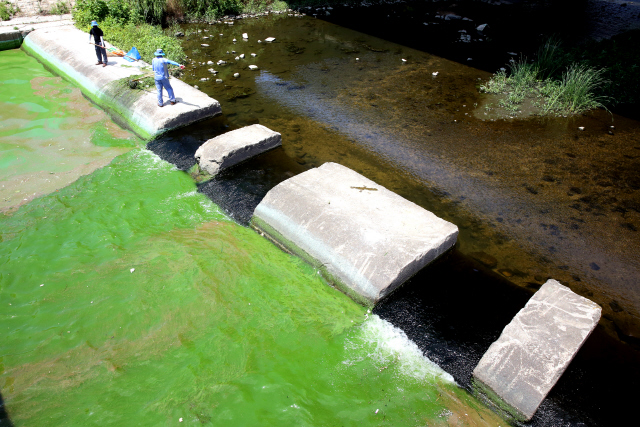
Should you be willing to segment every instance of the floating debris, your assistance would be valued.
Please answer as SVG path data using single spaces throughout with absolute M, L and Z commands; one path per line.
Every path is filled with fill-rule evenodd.
M 248 35 L 247 33 L 243 33 L 242 36 L 243 39 L 248 39 Z
M 258 66 L 254 65 L 249 65 L 249 69 L 252 70 L 257 70 L 258 68 Z
M 133 273 L 135 270 L 135 268 L 131 268 L 130 271 L 130 273 Z
M 269 37 L 265 39 L 265 41 L 270 42 L 276 41 L 275 40 L 275 38 L 273 37 Z
M 238 73 L 234 73 L 234 75 L 232 75 L 236 78 L 239 78 L 240 76 L 240 74 Z

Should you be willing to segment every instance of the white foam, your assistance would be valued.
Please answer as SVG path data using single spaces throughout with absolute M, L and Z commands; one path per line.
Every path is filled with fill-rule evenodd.
M 402 375 L 420 380 L 431 380 L 438 379 L 455 384 L 454 378 L 425 356 L 416 344 L 408 338 L 405 332 L 376 315 L 370 315 L 357 329 L 355 335 L 347 341 L 346 349 L 350 355 L 358 355 L 355 359 L 343 361 L 347 365 L 353 365 L 363 360 L 362 354 L 366 352 L 366 358 L 370 359 L 380 369 L 395 368 Z

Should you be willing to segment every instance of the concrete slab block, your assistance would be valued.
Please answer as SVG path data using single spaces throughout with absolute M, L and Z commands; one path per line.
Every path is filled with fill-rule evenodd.
M 474 370 L 473 381 L 475 389 L 486 396 L 504 412 L 520 421 L 526 421 L 531 419 L 539 406 L 565 370 L 598 323 L 602 308 L 593 302 L 574 293 L 568 288 L 551 279 L 544 284 L 505 328 L 498 340 L 491 345 Z
M 232 131 L 226 133 L 209 140 L 199 147 L 194 156 L 198 162 L 201 169 L 214 176 L 223 170 L 270 150 L 281 145 L 281 134 L 271 130 L 264 126 L 259 124 L 248 126 Z
M 157 104 L 156 91 L 154 87 L 146 91 L 132 90 L 122 83 L 132 76 L 151 73 L 150 66 L 142 61 L 131 63 L 119 57 L 108 57 L 108 67 L 95 66 L 96 58 L 94 46 L 88 43 L 89 35 L 71 26 L 37 29 L 25 38 L 22 47 L 26 52 L 35 57 L 51 70 L 79 87 L 85 96 L 112 115 L 115 120 L 132 130 L 144 139 L 152 139 L 165 132 L 177 128 L 220 114 L 221 110 L 219 102 L 196 89 L 173 77 L 171 81 L 178 103 L 160 108 Z M 166 105 L 168 100 L 165 90 L 164 95 Z
M 326 163 L 320 167 L 310 170 L 287 180 L 273 188 L 256 208 L 251 224 L 287 250 L 303 258 L 319 269 L 328 281 L 359 302 L 369 306 L 377 303 L 412 276 L 452 247 L 456 242 L 458 231 L 457 227 L 346 167 L 333 163 Z

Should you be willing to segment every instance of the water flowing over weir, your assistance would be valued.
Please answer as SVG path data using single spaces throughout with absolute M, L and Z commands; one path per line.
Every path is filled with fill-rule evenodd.
M 3 354 L 2 391 L 16 424 L 51 418 L 84 425 L 88 417 L 113 417 L 113 407 L 122 408 L 113 421 L 123 424 L 149 416 L 150 425 L 184 418 L 188 422 L 218 425 L 222 423 L 330 425 L 338 422 L 399 425 L 446 424 L 500 424 L 450 381 L 467 386 L 470 372 L 484 350 L 530 295 L 457 251 L 420 275 L 369 314 L 323 284 L 310 267 L 278 251 L 251 231 L 236 225 L 197 192 L 190 178 L 143 150 L 135 150 L 53 196 L 46 196 L 22 208 L 3 223 L 3 258 L 11 257 L 11 278 L 2 274 L 2 297 L 18 308 L 6 322 L 13 335 Z M 340 115 L 327 113 L 341 104 L 325 106 L 313 79 L 303 85 L 291 71 L 275 74 L 265 71 L 258 79 L 256 95 L 228 101 L 230 114 L 150 143 L 148 147 L 184 170 L 193 166 L 192 153 L 207 138 L 256 120 L 278 130 L 285 129 L 284 146 L 198 186 L 242 223 L 262 197 L 275 184 L 339 153 L 342 160 L 376 177 L 395 172 L 400 177 L 394 184 L 402 194 L 418 189 L 419 199 L 437 207 L 442 193 L 430 196 L 422 183 L 412 186 L 402 182 L 406 174 L 393 163 L 395 145 L 407 160 L 413 148 L 381 126 L 374 134 L 358 123 L 371 117 L 340 108 Z M 603 348 L 620 346 L 601 331 L 581 353 L 531 425 L 603 425 L 628 415 L 618 405 L 628 397 L 624 390 L 634 361 L 603 357 Z M 42 393 L 61 393 L 72 402 L 62 410 L 47 403 Z M 428 173 L 457 178 L 435 156 L 428 164 Z M 310 136 L 325 136 L 326 148 L 308 147 Z M 251 82 L 241 81 L 221 90 L 238 93 Z M 307 102 L 307 110 L 296 110 L 290 93 Z M 42 289 L 23 286 L 44 277 Z M 423 357 L 423 352 L 447 370 L 448 375 Z M 605 375 L 603 365 L 615 372 L 618 383 Z M 26 409 L 35 402 L 45 403 L 37 412 Z M 42 254 L 38 247 L 49 247 L 53 253 Z M 597 395 L 611 387 L 608 399 Z M 24 224 L 36 225 L 34 230 L 25 230 Z M 97 395 L 106 402 L 96 405 Z

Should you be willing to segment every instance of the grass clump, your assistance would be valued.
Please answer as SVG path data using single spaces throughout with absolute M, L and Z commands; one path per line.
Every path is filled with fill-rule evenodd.
M 604 77 L 607 70 L 594 68 L 583 63 L 575 62 L 565 65 L 568 57 L 560 47 L 560 42 L 552 38 L 539 48 L 536 61 L 532 62 L 523 57 L 516 61 L 512 59 L 509 65 L 509 73 L 503 68 L 487 82 L 479 87 L 482 92 L 501 95 L 498 104 L 511 116 L 519 113 L 524 102 L 528 99 L 532 100 L 531 105 L 542 115 L 563 115 L 576 114 L 598 108 L 606 108 L 605 104 L 611 102 L 611 98 L 602 94 L 603 90 L 609 85 L 609 81 Z M 564 66 L 564 71 L 559 73 Z
M 546 88 L 547 97 L 546 102 L 543 106 L 544 111 L 550 113 L 567 113 L 574 114 L 597 108 L 606 108 L 604 103 L 608 101 L 608 97 L 603 95 L 597 95 L 597 91 L 610 83 L 603 76 L 606 70 L 591 68 L 584 64 L 573 64 L 562 74 L 562 80 L 557 84 L 553 84 Z

